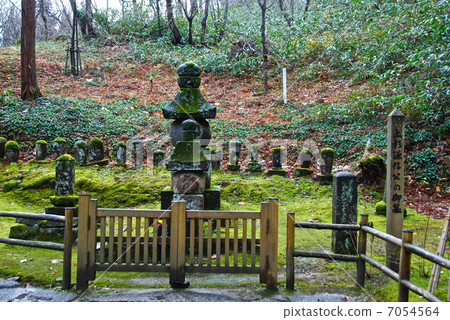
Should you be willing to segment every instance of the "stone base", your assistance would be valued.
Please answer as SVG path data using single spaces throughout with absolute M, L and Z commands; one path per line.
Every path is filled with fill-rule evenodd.
M 212 189 L 205 190 L 204 194 L 204 209 L 207 210 L 220 210 L 220 187 L 214 187 L 216 188 Z
M 109 164 L 109 160 L 108 159 L 105 159 L 101 160 L 95 161 L 88 163 L 91 165 L 106 166 Z
M 204 210 L 220 210 L 220 187 L 215 187 L 207 190 L 203 194 L 203 202 Z M 171 203 L 174 199 L 174 192 L 169 188 L 167 188 L 161 192 L 161 209 L 166 210 L 170 209 Z
M 45 213 L 48 214 L 59 215 L 64 216 L 65 214 L 65 208 L 67 207 L 59 207 L 53 206 L 55 207 L 49 207 L 45 208 Z M 78 207 L 74 207 L 74 217 L 78 217 Z
M 227 163 L 227 167 L 229 171 L 239 171 L 240 169 L 240 165 L 238 164 L 234 165 L 229 163 L 228 165 Z
M 16 218 L 16 223 L 18 224 L 22 224 L 30 227 L 34 227 L 36 226 L 42 228 L 63 228 L 65 227 L 65 223 L 61 222 L 45 220 L 28 219 L 24 218 Z M 74 218 L 73 221 L 73 227 L 78 227 L 78 218 Z
M 260 163 L 256 162 L 249 162 L 246 171 L 249 172 L 262 172 L 262 165 Z
M 307 168 L 294 168 L 293 175 L 294 173 L 294 177 L 302 177 L 311 176 L 313 173 L 313 169 Z
M 333 174 L 328 174 L 326 175 L 320 174 L 317 175 L 317 179 L 320 183 L 327 184 L 332 184 L 333 180 Z
M 276 175 L 284 177 L 288 176 L 287 175 L 287 171 L 285 169 L 277 168 L 271 168 L 267 173 L 268 176 L 272 176 Z
M 184 289 L 189 287 L 190 286 L 190 282 L 187 280 L 183 281 L 185 282 L 175 282 L 170 284 L 172 288 L 177 289 Z
M 18 225 L 10 228 L 9 238 L 28 240 L 43 241 L 60 242 L 62 243 L 64 239 L 64 228 L 45 228 L 34 226 Z M 73 229 L 73 240 L 77 239 L 77 231 Z
M 186 201 L 186 210 L 204 210 L 204 197 L 201 193 L 201 195 L 195 194 L 174 194 L 173 199 L 173 201 Z

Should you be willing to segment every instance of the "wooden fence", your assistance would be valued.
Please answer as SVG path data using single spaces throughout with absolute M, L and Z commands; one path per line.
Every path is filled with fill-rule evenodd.
M 270 290 L 277 290 L 278 216 L 278 200 L 274 197 L 261 204 L 261 211 L 187 211 L 185 202 L 173 202 L 170 210 L 158 210 L 106 209 L 97 207 L 97 200 L 91 199 L 89 195 L 80 195 L 79 203 L 77 281 L 77 289 L 87 290 L 89 280 L 95 280 L 96 271 L 168 272 L 170 277 L 169 281 L 172 287 L 185 287 L 189 285 L 185 278 L 185 273 L 241 273 L 260 274 L 260 283 L 266 283 Z
M 74 212 L 73 208 L 66 208 L 64 216 L 45 214 L 26 213 L 5 211 L 0 211 L 0 216 L 7 217 L 11 217 L 29 219 L 54 221 L 65 223 L 64 236 L 64 244 L 49 242 L 7 238 L 0 238 L 0 243 L 1 243 L 31 247 L 35 247 L 59 251 L 63 251 L 63 272 L 62 289 L 70 289 L 71 285 L 71 274 L 72 252 L 73 234 L 72 229 Z
M 409 290 L 424 297 L 429 301 L 440 301 L 437 297 L 426 290 L 410 281 L 411 263 L 411 255 L 416 254 L 424 259 L 441 266 L 450 269 L 450 260 L 449 260 L 427 251 L 420 247 L 412 244 L 413 232 L 408 230 L 403 230 L 403 240 L 388 234 L 369 227 L 368 218 L 367 214 L 361 214 L 360 225 L 340 224 L 321 224 L 315 223 L 295 222 L 295 214 L 289 213 L 287 217 L 287 236 L 286 257 L 287 265 L 286 288 L 293 291 L 295 278 L 294 269 L 294 257 L 308 257 L 323 258 L 338 261 L 352 261 L 356 262 L 357 270 L 356 281 L 358 286 L 363 287 L 365 280 L 366 263 L 368 263 L 382 272 L 394 280 L 398 282 L 398 290 L 397 301 L 406 303 L 409 299 Z M 318 252 L 298 251 L 294 250 L 295 238 L 295 228 L 304 228 L 355 231 L 359 231 L 357 247 L 358 256 L 338 254 L 333 254 Z M 370 234 L 386 242 L 401 248 L 400 264 L 398 273 L 390 269 L 385 265 L 366 255 L 367 241 L 367 234 Z

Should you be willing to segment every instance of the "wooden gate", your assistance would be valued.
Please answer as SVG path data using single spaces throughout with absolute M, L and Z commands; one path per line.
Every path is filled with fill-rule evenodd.
M 89 195 L 80 195 L 79 203 L 77 281 L 77 289 L 87 290 L 89 281 L 95 280 L 96 271 L 168 272 L 170 276 L 169 281 L 172 287 L 187 287 L 188 283 L 185 278 L 185 273 L 241 273 L 260 274 L 260 283 L 266 283 L 269 290 L 277 290 L 278 221 L 278 199 L 270 198 L 261 204 L 261 211 L 186 211 L 186 202 L 173 202 L 170 210 L 122 209 L 111 209 L 97 208 L 97 200 L 91 199 Z

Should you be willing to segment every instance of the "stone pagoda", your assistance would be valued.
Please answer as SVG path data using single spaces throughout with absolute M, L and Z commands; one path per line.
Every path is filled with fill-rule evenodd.
M 178 93 L 174 99 L 168 106 L 163 108 L 163 118 L 175 120 L 171 123 L 169 135 L 175 148 L 166 164 L 166 169 L 172 172 L 171 188 L 162 191 L 161 200 L 161 209 L 170 209 L 172 200 L 186 200 L 187 210 L 211 210 L 220 208 L 220 191 L 218 187 L 211 188 L 211 161 L 208 146 L 211 139 L 211 130 L 207 119 L 213 119 L 216 115 L 216 108 L 206 101 L 199 89 L 201 81 L 200 77 L 201 71 L 198 65 L 192 62 L 188 62 L 178 67 L 177 72 L 179 76 L 178 83 L 180 88 Z

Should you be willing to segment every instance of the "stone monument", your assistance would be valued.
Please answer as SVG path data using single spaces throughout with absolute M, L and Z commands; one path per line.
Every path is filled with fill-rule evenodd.
M 172 200 L 186 200 L 187 209 L 199 209 L 211 210 L 220 208 L 220 192 L 218 187 L 212 188 L 207 185 L 207 177 L 211 162 L 205 157 L 206 150 L 211 138 L 211 129 L 206 119 L 215 118 L 216 108 L 206 101 L 199 89 L 201 81 L 200 77 L 201 71 L 198 65 L 192 62 L 188 62 L 178 67 L 177 72 L 179 76 L 178 82 L 180 89 L 173 101 L 167 106 L 162 109 L 164 118 L 174 120 L 171 125 L 169 134 L 172 142 L 175 146 L 169 159 L 166 163 L 166 169 L 172 172 L 171 187 L 161 192 L 161 208 L 166 209 L 170 208 Z

